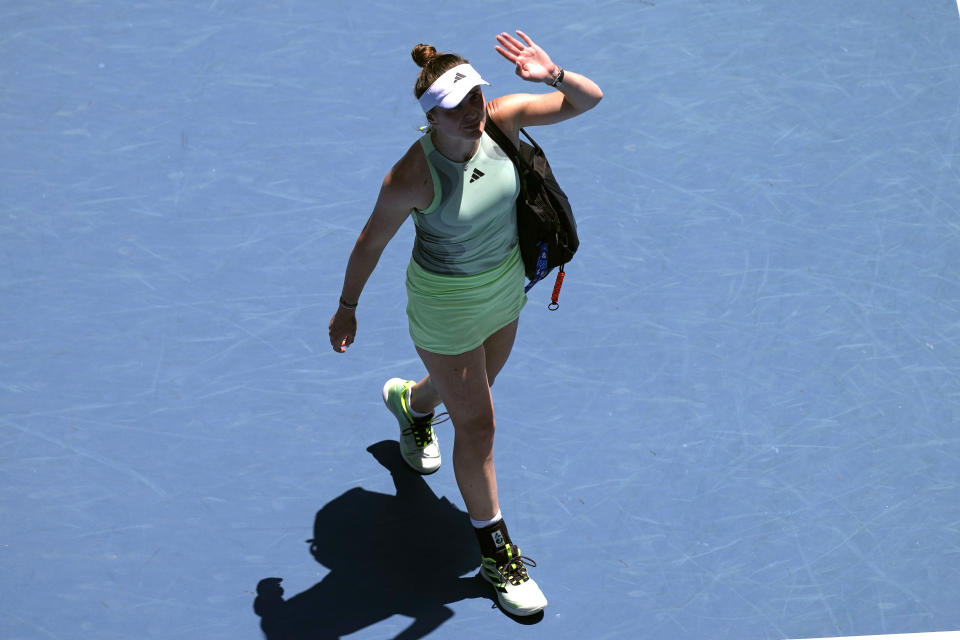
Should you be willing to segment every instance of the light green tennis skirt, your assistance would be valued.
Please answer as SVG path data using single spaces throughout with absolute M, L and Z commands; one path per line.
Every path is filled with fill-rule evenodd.
M 517 319 L 527 300 L 524 290 L 524 268 L 518 246 L 508 258 L 494 268 L 478 274 L 465 276 L 437 274 L 426 270 L 411 259 L 407 271 L 406 286 L 408 299 L 407 310 L 410 334 L 416 346 L 433 353 L 448 355 L 457 355 L 479 347 L 490 335 Z

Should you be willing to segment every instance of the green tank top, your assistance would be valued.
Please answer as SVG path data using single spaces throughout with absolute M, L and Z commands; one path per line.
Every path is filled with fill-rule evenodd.
M 485 132 L 482 136 L 480 146 L 475 156 L 465 163 L 452 162 L 437 151 L 428 132 L 420 141 L 433 179 L 434 197 L 429 207 L 423 210 L 412 210 L 417 232 L 412 257 L 421 267 L 430 272 L 449 275 L 474 275 L 496 267 L 509 257 L 517 244 L 516 199 L 519 192 L 519 179 L 513 162 Z

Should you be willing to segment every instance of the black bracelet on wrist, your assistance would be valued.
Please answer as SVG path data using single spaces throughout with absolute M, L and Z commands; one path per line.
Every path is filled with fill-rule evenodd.
M 358 307 L 358 303 L 347 303 L 341 295 L 339 301 L 340 306 L 348 310 L 354 310 Z
M 556 88 L 562 84 L 564 76 L 564 69 L 558 66 L 559 70 L 557 75 L 549 85 Z

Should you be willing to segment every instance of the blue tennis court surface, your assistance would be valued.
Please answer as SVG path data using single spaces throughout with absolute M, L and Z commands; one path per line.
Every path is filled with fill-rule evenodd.
M 35 2 L 0 6 L 0 639 L 574 638 L 579 639 L 752 640 L 960 630 L 960 16 L 954 0 L 812 0 L 643 0 L 585 3 L 269 2 Z M 424 374 L 407 334 L 403 280 L 414 231 L 408 222 L 386 252 L 360 301 L 358 341 L 345 356 L 332 353 L 326 335 L 348 255 L 387 169 L 420 134 L 410 49 L 420 41 L 463 53 L 492 83 L 487 96 L 530 90 L 493 49 L 496 32 L 523 28 L 562 65 L 590 76 L 606 91 L 600 107 L 576 120 L 534 131 L 576 208 L 583 246 L 568 270 L 559 312 L 547 312 L 550 283 L 532 289 L 513 356 L 494 387 L 501 508 L 550 603 L 543 617 L 523 624 L 500 613 L 476 572 L 475 542 L 452 474 L 450 425 L 438 428 L 445 467 L 426 479 L 405 470 L 396 451 L 396 424 L 379 397 L 384 380 Z

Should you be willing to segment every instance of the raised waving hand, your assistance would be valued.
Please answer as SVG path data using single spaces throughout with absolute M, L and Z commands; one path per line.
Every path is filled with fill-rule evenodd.
M 525 80 L 532 82 L 550 82 L 554 80 L 559 70 L 545 51 L 534 43 L 530 37 L 522 31 L 516 30 L 517 34 L 524 42 L 504 32 L 495 37 L 500 44 L 494 47 L 503 57 L 515 65 L 515 73 Z

